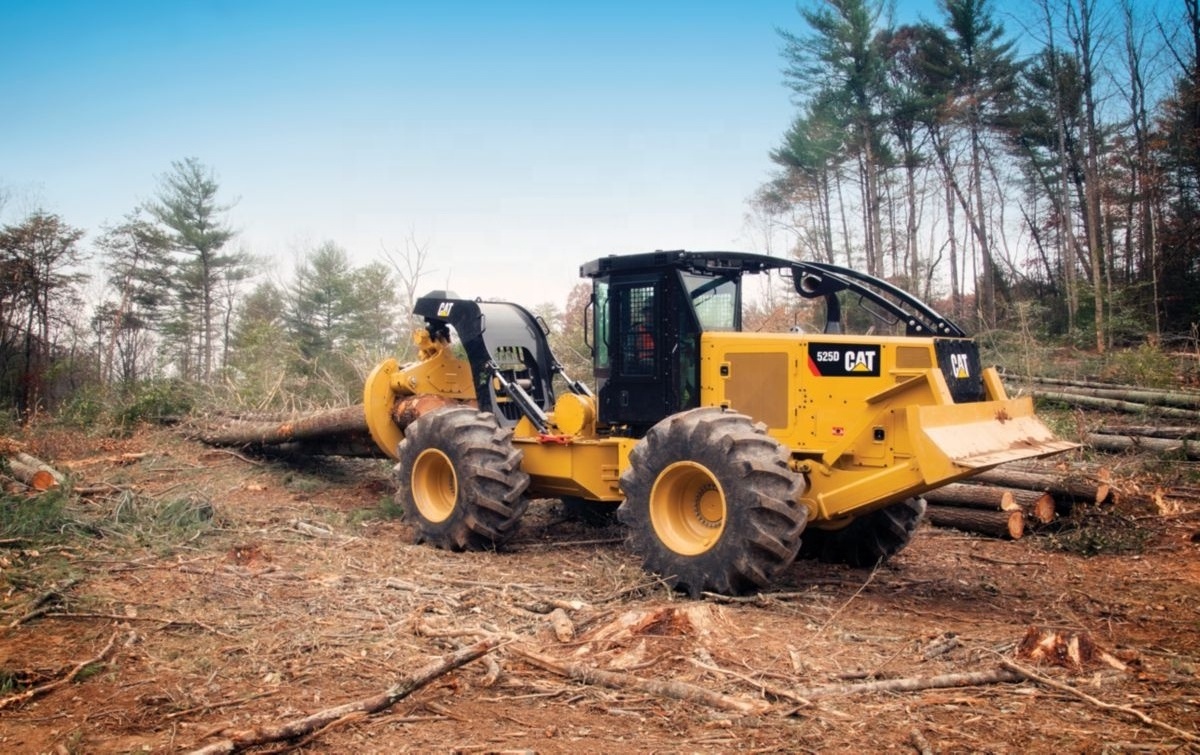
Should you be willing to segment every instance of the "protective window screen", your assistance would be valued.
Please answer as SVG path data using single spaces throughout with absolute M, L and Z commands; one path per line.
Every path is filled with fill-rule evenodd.
M 621 331 L 624 335 L 622 354 L 622 373 L 628 375 L 653 375 L 655 364 L 655 349 L 657 333 L 655 329 L 654 286 L 639 286 L 626 289 L 620 303 Z

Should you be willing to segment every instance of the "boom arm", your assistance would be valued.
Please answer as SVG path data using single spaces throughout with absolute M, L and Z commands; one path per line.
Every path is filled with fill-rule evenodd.
M 879 278 L 847 268 L 821 262 L 791 262 L 795 289 L 799 295 L 809 298 L 824 296 L 827 302 L 830 322 L 840 321 L 835 294 L 843 290 L 851 291 L 892 313 L 905 323 L 906 333 L 911 336 L 928 335 L 950 337 L 968 337 L 961 328 L 909 293 Z

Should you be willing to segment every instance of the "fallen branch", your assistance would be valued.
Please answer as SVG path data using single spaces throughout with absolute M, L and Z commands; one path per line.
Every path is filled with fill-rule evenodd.
M 1001 659 L 1001 663 L 1004 668 L 1029 681 L 1035 682 L 1069 694 L 1087 702 L 1092 705 L 1103 710 L 1118 712 L 1135 718 L 1149 726 L 1163 730 L 1194 744 L 1200 744 L 1200 736 L 1193 734 L 1152 718 L 1146 714 L 1131 707 L 1107 703 L 1064 683 L 1049 678 L 1008 659 Z
M 793 690 L 793 694 L 806 700 L 811 700 L 826 697 L 887 692 L 909 692 L 929 689 L 961 687 L 1019 681 L 1023 677 L 1018 672 L 1005 668 L 998 668 L 986 671 L 944 674 L 930 677 L 913 677 L 846 684 L 835 684 L 804 688 Z
M 45 614 L 52 610 L 51 602 L 61 599 L 64 591 L 68 590 L 80 581 L 80 577 L 73 577 L 43 593 L 31 603 L 27 612 L 7 625 L 7 629 L 12 629 L 32 619 Z
M 797 696 L 791 691 L 750 677 L 718 666 L 709 664 L 697 659 L 689 658 L 688 661 L 693 665 L 704 670 L 738 679 L 757 688 L 764 694 L 802 704 L 808 701 Z
M 113 650 L 119 632 L 114 632 L 107 643 L 96 656 L 87 660 L 77 663 L 67 675 L 60 679 L 37 686 L 16 694 L 0 699 L 0 710 L 13 704 L 26 701 L 72 683 L 84 669 L 91 665 L 102 662 Z
M 518 656 L 530 664 L 567 678 L 587 684 L 616 689 L 632 690 L 657 696 L 690 702 L 722 710 L 751 715 L 764 713 L 770 707 L 763 701 L 728 696 L 684 682 L 649 680 L 629 674 L 606 671 L 574 663 L 563 663 L 515 645 L 511 649 Z
M 398 682 L 384 693 L 323 710 L 305 717 L 277 725 L 270 725 L 232 733 L 226 738 L 193 751 L 192 755 L 212 755 L 218 753 L 232 753 L 263 744 L 305 737 L 335 724 L 348 716 L 373 714 L 385 710 L 440 677 L 489 653 L 501 643 L 501 639 L 494 637 L 476 643 L 447 656 L 439 658 Z

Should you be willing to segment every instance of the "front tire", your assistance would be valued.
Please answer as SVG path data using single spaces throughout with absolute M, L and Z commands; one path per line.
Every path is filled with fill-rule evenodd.
M 397 449 L 399 462 L 395 467 L 398 500 L 407 519 L 415 527 L 416 541 L 455 551 L 495 549 L 512 537 L 528 504 L 524 494 L 531 480 L 521 468 L 522 453 L 513 447 L 511 431 L 502 429 L 493 415 L 462 407 L 449 407 L 428 413 L 409 426 Z
M 788 451 L 747 416 L 708 406 L 670 416 L 652 427 L 630 454 L 629 465 L 620 482 L 627 499 L 618 510 L 618 519 L 629 527 L 629 544 L 647 570 L 661 575 L 668 584 L 697 598 L 703 591 L 737 595 L 765 587 L 796 558 L 808 511 L 797 502 L 801 479 L 788 468 Z
M 916 496 L 855 518 L 849 525 L 837 530 L 808 529 L 800 556 L 804 558 L 814 558 L 822 562 L 846 564 L 856 568 L 873 567 L 888 560 L 909 544 L 926 510 L 926 501 Z

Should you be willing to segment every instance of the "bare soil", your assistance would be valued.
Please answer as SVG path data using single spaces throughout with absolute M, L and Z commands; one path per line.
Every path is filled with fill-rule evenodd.
M 1128 511 L 1119 521 L 1145 537 L 1139 552 L 1086 557 L 1052 548 L 1046 534 L 1008 543 L 923 525 L 911 546 L 883 568 L 865 571 L 799 561 L 769 593 L 737 601 L 690 600 L 665 590 L 621 545 L 622 530 L 568 521 L 556 501 L 535 502 L 516 541 L 502 553 L 448 553 L 413 544 L 408 525 L 389 516 L 390 468 L 383 460 L 266 460 L 210 449 L 156 429 L 122 441 L 46 431 L 28 440 L 30 452 L 76 474 L 80 485 L 114 484 L 144 502 L 184 500 L 211 506 L 211 521 L 190 531 L 104 527 L 47 548 L 8 542 L 0 546 L 0 699 L 61 679 L 116 638 L 111 653 L 56 690 L 0 706 L 0 752 L 92 753 L 189 751 L 253 727 L 286 721 L 379 693 L 427 662 L 486 636 L 504 637 L 504 646 L 372 716 L 349 716 L 302 742 L 279 743 L 258 751 L 361 752 L 915 752 L 1196 752 L 1200 706 L 1200 522 L 1195 501 L 1184 501 L 1174 514 Z M 1103 663 L 1038 667 L 1038 672 L 1093 698 L 1027 680 L 905 692 L 860 692 L 845 684 L 996 670 L 1033 626 L 1086 637 L 1129 665 L 1125 672 Z M 528 663 L 516 648 L 632 678 L 687 683 L 763 709 L 742 714 L 629 686 L 610 687 L 571 680 Z M 86 496 L 78 507 L 98 521 L 114 522 L 134 498 L 115 489 Z M 556 635 L 549 620 L 555 607 L 571 622 Z M 28 615 L 56 584 L 39 615 Z

